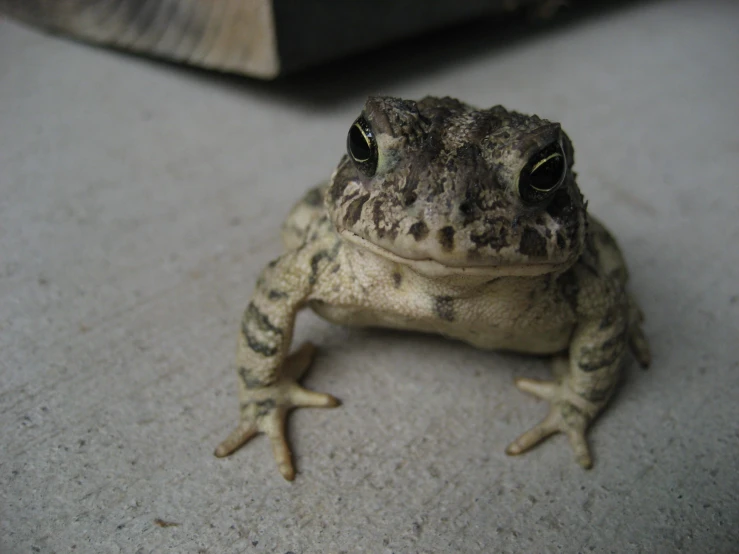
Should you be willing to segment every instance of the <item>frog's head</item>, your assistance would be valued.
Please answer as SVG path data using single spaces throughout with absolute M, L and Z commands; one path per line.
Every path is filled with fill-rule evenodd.
M 418 102 L 386 97 L 369 97 L 362 113 L 348 129 L 347 152 L 332 176 L 326 200 L 331 219 L 338 232 L 349 241 L 430 275 L 461 273 L 501 275 L 534 275 L 557 271 L 573 264 L 583 250 L 587 212 L 572 169 L 573 153 L 571 142 L 557 123 L 495 107 L 480 111 L 453 99 L 428 97 Z

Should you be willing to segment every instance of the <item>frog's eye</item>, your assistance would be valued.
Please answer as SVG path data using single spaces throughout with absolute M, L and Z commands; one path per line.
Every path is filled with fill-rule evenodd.
M 537 204 L 546 198 L 562 184 L 566 175 L 567 166 L 566 161 L 561 145 L 557 143 L 553 143 L 534 154 L 522 170 L 519 176 L 518 189 L 521 199 L 527 204 Z
M 360 116 L 353 124 L 348 133 L 347 138 L 347 152 L 352 159 L 359 170 L 368 177 L 373 176 L 377 168 L 378 152 L 376 141 L 374 135 L 370 126 L 364 117 Z

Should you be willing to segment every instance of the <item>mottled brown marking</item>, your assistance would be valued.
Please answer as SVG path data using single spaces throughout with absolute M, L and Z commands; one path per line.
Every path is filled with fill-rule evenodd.
M 383 220 L 383 203 L 381 199 L 376 199 L 373 205 L 372 214 L 374 226 L 376 230 L 378 230 Z
M 323 203 L 323 196 L 322 191 L 320 187 L 316 187 L 308 191 L 304 198 L 304 202 L 310 206 L 315 207 L 321 206 Z
M 268 383 L 261 379 L 257 377 L 253 370 L 247 368 L 242 366 L 238 370 L 237 372 L 241 379 L 244 385 L 247 389 L 251 389 L 260 388 L 266 386 Z
M 384 205 L 382 201 L 378 199 L 374 203 L 372 212 L 374 227 L 374 229 L 378 237 L 382 239 L 387 235 L 393 240 L 397 237 L 397 223 L 390 224 L 385 220 Z
M 557 285 L 563 297 L 572 308 L 573 312 L 577 313 L 578 307 L 578 303 L 579 287 L 575 273 L 572 268 L 561 275 L 557 280 Z
M 627 337 L 627 328 L 625 325 L 619 334 L 613 336 L 596 347 L 587 348 L 583 347 L 580 353 L 580 358 L 578 361 L 578 366 L 583 372 L 590 373 L 598 371 L 602 369 L 609 369 L 618 362 L 625 350 Z
M 476 213 L 475 206 L 482 206 L 482 189 L 477 182 L 472 182 L 467 188 L 464 194 L 464 199 L 459 206 L 459 210 L 464 216 L 464 220 L 463 224 L 467 225 L 476 219 Z
M 251 334 L 248 331 L 247 327 L 242 325 L 242 334 L 247 343 L 248 347 L 252 350 L 266 357 L 273 357 L 279 352 L 278 346 L 274 344 L 270 344 L 260 341 Z
M 473 201 L 469 199 L 465 199 L 459 206 L 459 210 L 463 217 L 462 225 L 466 226 L 476 220 L 476 216 Z
M 440 296 L 435 298 L 434 305 L 434 311 L 439 318 L 451 322 L 455 320 L 453 300 L 450 296 Z
M 454 159 L 461 164 L 473 166 L 481 162 L 482 154 L 480 148 L 478 145 L 471 143 L 466 143 L 457 149 L 453 158 Z
M 273 289 L 271 290 L 270 290 L 268 294 L 268 298 L 273 301 L 281 299 L 288 297 L 287 293 L 279 290 Z
M 406 181 L 405 187 L 403 189 L 403 201 L 405 206 L 407 207 L 414 203 L 417 199 L 417 195 L 416 190 L 418 186 L 418 179 L 414 177 L 409 177 Z
M 439 230 L 438 235 L 438 240 L 442 247 L 445 251 L 449 251 L 453 250 L 454 246 L 454 241 L 455 231 L 452 226 L 447 226 Z
M 401 287 L 400 286 L 400 285 L 403 281 L 403 276 L 398 271 L 394 271 L 393 274 L 393 285 L 394 283 L 396 289 Z
M 329 262 L 334 261 L 341 246 L 341 241 L 337 240 L 331 250 L 320 250 L 313 255 L 310 262 L 311 270 L 309 278 L 309 284 L 314 285 L 318 279 L 319 269 L 322 262 Z
M 349 205 L 346 210 L 346 214 L 345 218 L 346 224 L 350 227 L 354 226 L 361 217 L 362 208 L 369 198 L 369 194 L 355 199 Z
M 261 400 L 255 401 L 256 411 L 256 417 L 263 417 L 267 415 L 275 409 L 276 405 L 276 401 L 270 398 L 270 399 Z
M 566 240 L 564 236 L 561 231 L 558 231 L 556 237 L 556 241 L 558 248 L 563 249 L 565 248 L 566 244 Z
M 330 200 L 333 204 L 337 204 L 344 194 L 344 192 L 350 181 L 347 175 L 345 175 L 345 172 L 340 172 L 340 174 L 336 176 L 329 191 Z
M 546 254 L 546 240 L 535 228 L 527 227 L 523 232 L 519 246 L 519 249 L 522 254 L 532 257 L 544 257 Z
M 423 240 L 427 236 L 429 231 L 427 226 L 424 221 L 419 221 L 410 226 L 409 232 L 414 238 L 417 241 Z
M 479 232 L 474 232 L 470 234 L 470 239 L 479 247 L 488 246 L 495 250 L 499 250 L 504 247 L 508 246 L 509 242 L 508 237 L 508 227 L 509 223 L 507 219 L 502 217 L 495 218 L 487 218 L 484 222 L 483 230 Z

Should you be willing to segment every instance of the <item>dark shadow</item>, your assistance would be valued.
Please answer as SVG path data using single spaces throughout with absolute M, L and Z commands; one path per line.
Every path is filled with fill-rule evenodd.
M 249 90 L 252 94 L 269 96 L 288 103 L 297 103 L 316 110 L 330 109 L 343 99 L 360 94 L 376 94 L 429 73 L 436 73 L 461 62 L 489 56 L 492 52 L 503 57 L 507 50 L 528 41 L 561 34 L 645 2 L 645 0 L 606 0 L 604 1 L 571 2 L 575 7 L 561 9 L 553 17 L 546 19 L 533 17 L 528 10 L 486 17 L 407 38 L 368 52 L 341 59 L 268 82 L 243 77 L 188 68 L 182 70 L 194 73 L 199 77 L 217 81 L 224 85 Z
M 536 18 L 527 10 L 490 16 L 436 30 L 389 44 L 374 50 L 338 60 L 269 82 L 251 82 L 249 86 L 256 92 L 280 97 L 286 101 L 303 103 L 317 109 L 328 107 L 350 95 L 379 93 L 405 82 L 410 82 L 429 73 L 435 73 L 460 63 L 493 55 L 504 56 L 508 50 L 526 42 L 564 33 L 638 4 L 645 3 L 645 0 L 607 0 L 602 2 L 592 1 L 570 8 L 562 8 L 553 17 L 546 19 Z
M 381 93 L 429 73 L 434 73 L 461 62 L 489 56 L 491 52 L 504 57 L 507 50 L 528 41 L 561 34 L 637 5 L 657 0 L 580 0 L 570 0 L 573 7 L 560 9 L 554 16 L 546 18 L 533 16 L 530 9 L 485 17 L 436 30 L 391 43 L 378 49 L 344 58 L 271 81 L 262 81 L 242 76 L 209 71 L 201 68 L 180 65 L 158 59 L 146 58 L 147 62 L 171 70 L 185 73 L 191 78 L 204 80 L 259 96 L 263 96 L 319 111 L 334 108 L 337 102 L 360 95 Z M 136 54 L 121 51 L 120 55 L 142 59 Z

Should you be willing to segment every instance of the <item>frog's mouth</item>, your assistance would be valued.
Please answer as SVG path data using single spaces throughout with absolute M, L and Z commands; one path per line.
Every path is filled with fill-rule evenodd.
M 431 277 L 443 277 L 457 275 L 462 275 L 488 277 L 502 277 L 506 276 L 519 277 L 528 277 L 564 271 L 572 265 L 575 259 L 569 259 L 563 262 L 521 262 L 506 264 L 471 265 L 466 266 L 458 265 L 449 265 L 432 258 L 424 258 L 414 259 L 401 256 L 389 250 L 367 240 L 348 230 L 344 229 L 339 233 L 344 239 L 362 249 L 384 258 L 408 267 L 421 274 Z

